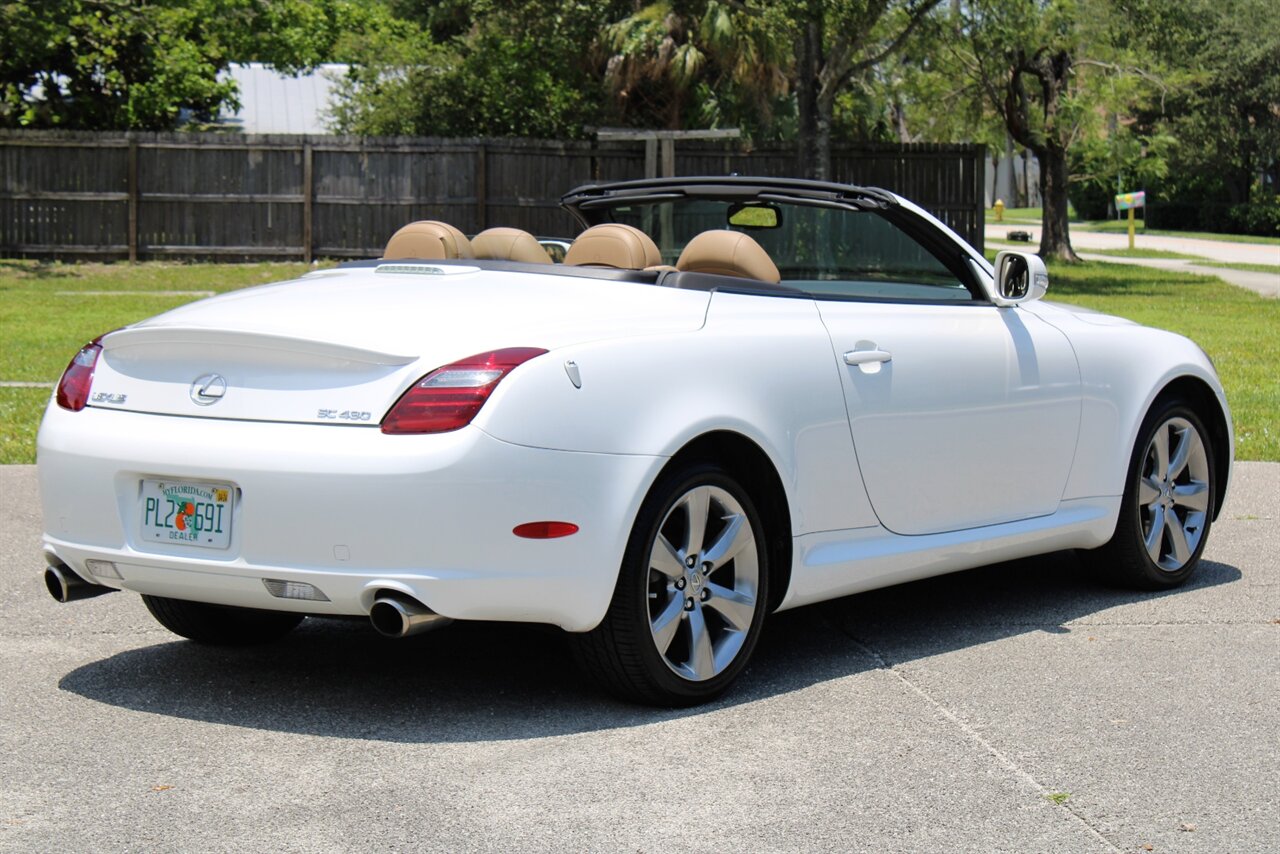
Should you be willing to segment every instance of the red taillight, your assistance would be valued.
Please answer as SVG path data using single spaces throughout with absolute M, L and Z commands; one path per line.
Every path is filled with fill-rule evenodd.
M 548 351 L 537 348 L 508 348 L 479 354 L 434 370 L 413 384 L 401 397 L 382 420 L 381 431 L 390 434 L 414 434 L 447 432 L 458 429 L 470 423 L 502 378 L 517 366 Z
M 513 533 L 518 537 L 533 539 L 546 539 L 557 538 L 571 535 L 579 531 L 579 526 L 573 523 L 558 521 L 541 521 L 521 524 L 514 528 Z
M 58 405 L 65 409 L 75 412 L 82 410 L 87 404 L 97 361 L 102 349 L 100 337 L 82 348 L 70 362 L 63 374 L 57 388 L 56 397 Z

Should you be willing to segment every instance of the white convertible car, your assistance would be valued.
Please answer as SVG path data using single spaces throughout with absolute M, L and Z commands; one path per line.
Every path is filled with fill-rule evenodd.
M 47 410 L 38 439 L 48 590 L 63 602 L 121 589 L 137 592 L 162 625 L 197 642 L 233 644 L 271 641 L 309 616 L 367 616 L 380 633 L 399 637 L 460 619 L 556 624 L 572 634 L 581 664 L 616 693 L 645 702 L 689 705 L 719 694 L 744 670 L 770 612 L 970 567 L 1062 549 L 1094 550 L 1085 558 L 1116 583 L 1163 589 L 1183 583 L 1194 571 L 1228 484 L 1234 443 L 1228 407 L 1210 359 L 1185 337 L 1046 301 L 1046 269 L 1034 254 L 1003 252 L 993 266 L 934 217 L 891 192 L 829 183 L 736 177 L 651 180 L 581 187 L 562 202 L 587 227 L 555 264 L 540 241 L 517 229 L 490 229 L 470 239 L 444 222 L 414 222 L 395 234 L 382 258 L 210 298 L 100 337 L 74 356 Z

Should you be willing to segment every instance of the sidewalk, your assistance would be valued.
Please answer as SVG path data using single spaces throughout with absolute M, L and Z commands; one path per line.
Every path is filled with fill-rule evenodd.
M 1199 274 L 1216 276 L 1231 284 L 1248 289 L 1267 297 L 1280 298 L 1280 274 L 1231 269 L 1202 264 L 1192 260 L 1157 258 L 1137 258 L 1092 254 L 1089 249 L 1124 249 L 1128 247 L 1128 234 L 1101 233 L 1078 229 L 1071 232 L 1072 246 L 1083 259 L 1136 265 Z M 1248 263 L 1280 266 L 1280 246 L 1231 242 L 1182 237 L 1142 235 L 1136 239 L 1135 245 L 1140 248 L 1179 253 L 1227 263 Z M 986 240 L 1007 241 L 1008 231 L 1021 230 L 1031 233 L 1030 247 L 1038 246 L 1040 227 L 1014 223 L 986 224 L 985 234 Z

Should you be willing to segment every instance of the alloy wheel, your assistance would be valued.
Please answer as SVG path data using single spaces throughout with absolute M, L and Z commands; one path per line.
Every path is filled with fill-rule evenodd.
M 697 485 L 685 492 L 671 506 L 658 527 L 649 555 L 648 612 L 652 640 L 667 666 L 680 677 L 692 681 L 706 681 L 723 672 L 734 661 L 746 641 L 757 610 L 761 570 L 756 538 L 748 513 L 730 493 L 717 485 Z
M 1195 554 L 1205 530 L 1211 494 L 1209 462 L 1204 443 L 1196 427 L 1184 417 L 1172 417 L 1160 425 L 1153 435 L 1146 449 L 1137 490 L 1143 544 L 1152 562 L 1164 571 L 1175 572 L 1183 568 Z

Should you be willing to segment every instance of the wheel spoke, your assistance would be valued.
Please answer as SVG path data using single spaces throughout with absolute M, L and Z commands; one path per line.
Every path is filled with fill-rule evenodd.
M 702 556 L 703 560 L 711 563 L 713 570 L 718 569 L 734 558 L 741 550 L 754 541 L 754 534 L 744 514 L 735 514 L 728 518 L 727 524 L 714 543 L 705 550 Z
M 688 665 L 692 670 L 696 679 L 703 680 L 708 679 L 716 673 L 716 667 L 713 644 L 705 619 L 700 608 L 696 606 L 689 614 L 688 622 L 690 629 L 690 657 Z
M 672 642 L 680 626 L 680 617 L 684 609 L 684 598 L 680 595 L 674 595 L 660 614 L 652 620 L 651 627 L 655 643 L 660 653 L 665 654 Z
M 693 555 L 701 553 L 708 519 L 710 511 L 710 489 L 706 487 L 698 487 L 687 494 L 684 503 L 688 522 L 686 540 L 684 551 L 686 555 Z
M 1194 443 L 1199 441 L 1195 430 L 1189 427 L 1181 431 L 1177 445 L 1169 462 L 1168 480 L 1172 480 L 1179 476 L 1186 466 Z
M 755 610 L 755 597 L 745 592 L 732 589 L 709 582 L 705 587 L 710 593 L 710 598 L 703 603 L 704 607 L 711 608 L 724 617 L 727 622 L 737 631 L 746 631 L 750 626 Z
M 1140 504 L 1147 506 L 1154 504 L 1161 496 L 1161 489 L 1159 483 L 1152 478 L 1145 477 L 1140 480 L 1138 490 L 1138 499 Z
M 652 548 L 650 558 L 650 567 L 673 580 L 683 576 L 685 567 L 682 557 L 676 549 L 663 534 L 659 533 Z
M 1198 482 L 1193 483 L 1175 486 L 1173 490 L 1173 498 L 1175 505 L 1199 512 L 1208 512 L 1209 489 L 1207 484 Z
M 1183 524 L 1176 513 L 1169 512 L 1167 522 L 1167 527 L 1172 550 L 1171 558 L 1175 561 L 1178 569 L 1191 559 L 1192 550 L 1187 540 Z
M 731 663 L 741 649 L 747 637 L 746 632 L 732 632 L 723 634 L 719 643 L 715 648 L 715 667 L 717 672 L 721 671 Z
M 1155 453 L 1155 464 L 1151 475 L 1161 481 L 1167 481 L 1169 468 L 1169 434 L 1170 428 L 1167 424 L 1161 426 L 1153 437 L 1150 449 Z
M 1150 529 L 1145 538 L 1144 544 L 1152 561 L 1159 565 L 1166 523 L 1166 513 L 1163 505 L 1153 509 Z

